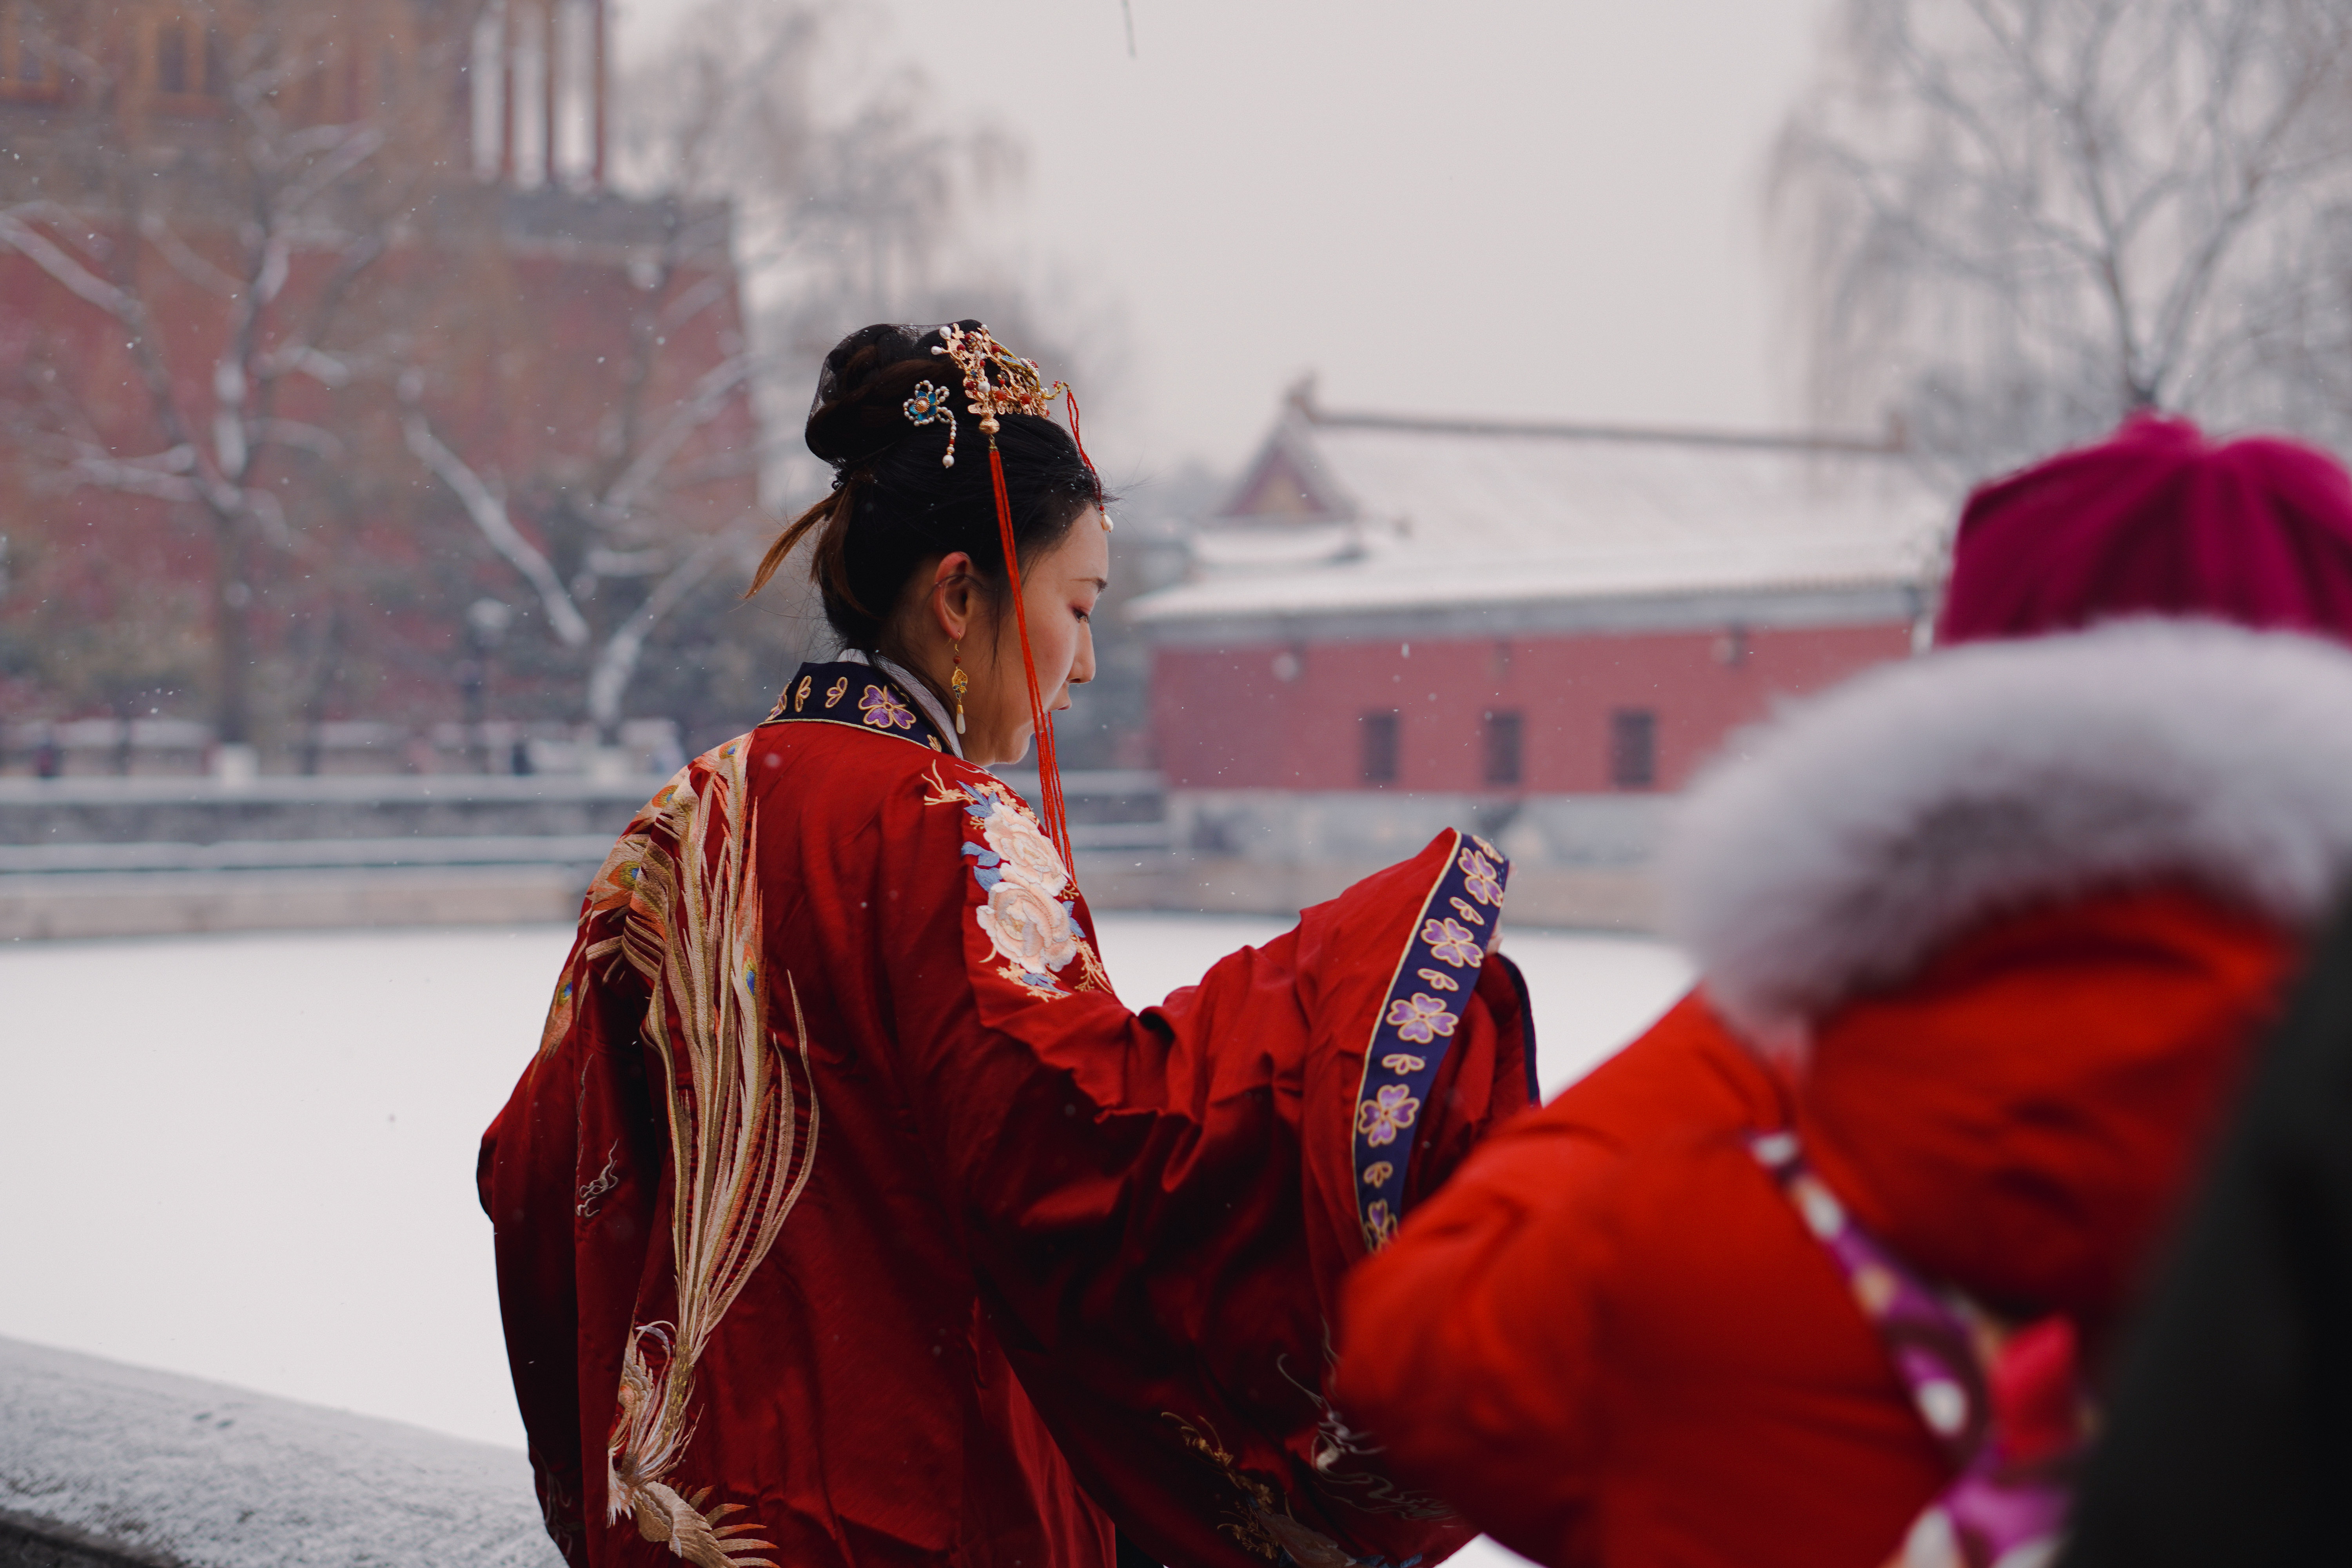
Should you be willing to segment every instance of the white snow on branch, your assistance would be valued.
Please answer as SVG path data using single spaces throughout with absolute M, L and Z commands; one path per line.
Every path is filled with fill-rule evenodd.
M 739 518 L 728 527 L 709 535 L 656 586 L 637 610 L 613 634 L 592 668 L 586 692 L 590 719 L 604 730 L 619 722 L 622 700 L 641 656 L 645 643 L 659 622 L 681 603 L 739 544 L 760 516 L 754 510 Z
M 139 228 L 142 235 L 154 244 L 181 277 L 224 298 L 235 300 L 244 289 L 244 281 L 218 267 L 185 243 L 160 214 L 150 212 L 140 215 Z
M 404 430 L 408 448 L 427 468 L 450 487 L 484 538 L 523 575 L 541 597 L 556 635 L 567 647 L 583 647 L 592 639 L 590 628 L 544 554 L 517 530 L 503 501 L 477 472 L 435 435 L 422 412 L 413 407 L 404 416 Z
M 626 515 L 696 431 L 719 416 L 736 391 L 751 379 L 756 365 L 755 357 L 747 353 L 730 358 L 705 374 L 602 498 L 601 509 L 606 516 L 617 517 Z
M 144 313 L 134 297 L 87 268 L 53 240 L 10 212 L 0 212 L 0 242 L 17 251 L 73 293 L 135 331 L 143 328 Z

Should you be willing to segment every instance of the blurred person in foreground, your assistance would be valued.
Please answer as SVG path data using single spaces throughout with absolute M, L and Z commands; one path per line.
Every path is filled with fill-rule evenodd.
M 2332 458 L 2280 440 L 2210 443 L 2185 423 L 2144 416 L 2109 439 L 1980 489 L 1965 509 L 1936 653 L 1868 673 L 1743 736 L 1685 802 L 1664 868 L 1670 929 L 1698 963 L 1700 985 L 1643 1038 L 1480 1150 L 1346 1289 L 1334 1404 L 1398 1478 L 1444 1497 L 1509 1547 L 1550 1565 L 1832 1568 L 2044 1563 L 2062 1532 L 2095 1390 L 2142 1268 L 2352 851 L 2352 485 Z
M 2065 1568 L 2296 1568 L 2352 1561 L 2352 1519 L 2340 1490 L 2352 1466 L 2352 906 L 2347 906 L 2319 952 L 2283 1028 L 2264 1047 L 2164 1273 L 2133 1329 L 2101 1436 L 2090 1460 L 2066 1554 Z
M 594 880 L 537 1051 L 480 1153 L 510 1360 L 549 1529 L 570 1563 L 1097 1568 L 1139 1551 L 1167 1563 L 1328 1567 L 1441 1556 L 1468 1536 L 1458 1518 L 1395 1487 L 1330 1418 L 1322 1386 L 1339 1279 L 1499 1120 L 1527 1106 L 1535 1077 L 1523 989 L 1494 948 L 1508 868 L 1488 847 L 1452 831 L 1139 1016 L 1114 996 L 1069 855 L 1049 717 L 1095 669 L 1089 616 L 1111 570 L 1104 490 L 1037 371 L 969 322 L 861 330 L 827 356 L 805 434 L 836 487 L 778 539 L 753 589 L 804 544 L 840 655 L 800 669 L 766 722 L 691 763 L 639 813 Z M 991 772 L 1037 744 L 1044 820 Z

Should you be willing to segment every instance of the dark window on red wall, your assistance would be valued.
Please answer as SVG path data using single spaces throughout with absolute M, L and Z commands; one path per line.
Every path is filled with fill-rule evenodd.
M 1656 781 L 1656 749 L 1657 716 L 1654 710 L 1624 709 L 1612 712 L 1610 741 L 1610 781 L 1615 788 L 1642 789 L 1654 787 Z
M 1363 713 L 1360 718 L 1363 783 L 1374 784 L 1393 784 L 1399 777 L 1401 719 L 1395 711 Z
M 49 96 L 47 89 L 57 85 L 54 46 L 45 37 L 38 11 L 26 0 L 16 0 L 12 3 L 0 3 L 0 98 L 38 99 Z
M 1485 782 L 1491 785 L 1517 785 L 1523 781 L 1523 715 L 1517 711 L 1492 711 L 1486 716 Z
M 168 21 L 160 25 L 155 42 L 155 85 L 158 90 L 170 94 L 183 94 L 191 90 L 186 30 L 182 24 Z

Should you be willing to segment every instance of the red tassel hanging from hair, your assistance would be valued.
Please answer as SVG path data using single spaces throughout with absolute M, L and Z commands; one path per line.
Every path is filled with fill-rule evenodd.
M 1075 880 L 1075 859 L 1070 841 L 1050 712 L 1046 711 L 1032 653 L 1007 491 L 1000 453 L 992 435 L 989 455 L 1002 545 L 1019 636 L 1034 731 L 1044 825 Z
M 1074 393 L 1066 384 L 1062 389 L 1062 395 L 1068 412 L 1072 438 L 1082 462 L 1095 482 L 1097 497 L 1101 490 L 1099 476 L 1085 449 L 1080 430 L 1080 408 Z

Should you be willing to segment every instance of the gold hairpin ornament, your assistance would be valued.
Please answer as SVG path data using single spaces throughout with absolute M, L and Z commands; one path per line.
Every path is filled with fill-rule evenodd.
M 1074 393 L 1066 382 L 1045 383 L 1040 365 L 1003 347 L 983 323 L 967 331 L 953 322 L 939 328 L 942 342 L 930 352 L 950 358 L 961 374 L 969 414 L 975 415 L 993 451 L 1002 413 L 1015 412 L 1050 419 L 1053 401 L 1059 396 L 1067 407 L 1073 441 L 1090 473 L 1094 470 L 1079 436 L 1079 412 Z M 918 384 L 907 406 L 908 418 L 919 426 L 944 416 L 950 421 L 949 447 L 941 466 L 953 467 L 956 429 L 953 410 L 945 404 L 946 392 L 928 381 Z M 1107 511 L 1097 510 L 1102 527 L 1107 532 L 1113 527 Z
M 1011 411 L 1050 418 L 1053 399 L 1069 395 L 1066 383 L 1045 384 L 1039 365 L 1005 349 L 982 324 L 968 331 L 950 322 L 940 329 L 942 342 L 932 349 L 932 354 L 948 356 L 961 373 L 968 403 L 967 413 L 980 416 L 980 429 L 992 437 L 1001 427 L 999 415 Z

